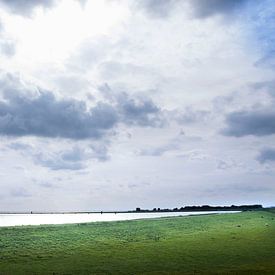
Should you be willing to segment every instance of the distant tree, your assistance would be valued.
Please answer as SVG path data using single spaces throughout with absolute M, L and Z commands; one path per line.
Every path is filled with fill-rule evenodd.
M 141 210 L 138 206 L 136 209 L 136 212 L 140 212 Z

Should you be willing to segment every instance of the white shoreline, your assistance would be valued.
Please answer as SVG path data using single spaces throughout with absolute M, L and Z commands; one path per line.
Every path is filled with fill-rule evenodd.
M 96 213 L 78 213 L 50 214 L 46 213 L 40 214 L 0 214 L 0 227 L 22 226 L 39 225 L 46 225 L 69 224 L 87 223 L 96 222 L 119 221 L 156 218 L 167 217 L 189 216 L 198 215 L 214 214 L 237 213 L 242 211 L 197 211 L 191 212 L 164 212 L 158 213 L 154 212 L 146 213 Z

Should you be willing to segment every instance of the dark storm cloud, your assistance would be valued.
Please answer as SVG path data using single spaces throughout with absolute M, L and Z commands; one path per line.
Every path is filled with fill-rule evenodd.
M 257 159 L 260 163 L 264 163 L 272 161 L 274 162 L 275 160 L 275 148 L 265 148 L 261 150 L 257 158 Z
M 239 137 L 250 135 L 259 136 L 263 136 L 275 134 L 275 112 L 267 110 L 268 111 L 246 111 L 234 112 L 227 115 L 226 120 L 227 127 L 221 131 L 223 135 Z
M 137 0 L 139 1 L 135 2 L 138 6 L 145 10 L 148 15 L 150 16 L 159 18 L 166 17 L 168 16 L 170 12 L 174 7 L 177 2 L 180 2 L 177 0 Z
M 133 125 L 143 127 L 161 127 L 166 123 L 163 110 L 153 102 L 150 98 L 143 96 L 130 95 L 124 92 L 116 92 L 111 89 L 106 83 L 98 88 L 101 93 L 108 102 L 115 104 L 117 109 L 120 116 L 120 122 L 121 122 L 127 125 Z
M 134 98 L 136 99 L 131 98 L 126 94 L 122 94 L 118 99 L 118 108 L 120 112 L 121 116 L 121 121 L 128 125 L 134 125 L 146 127 L 157 127 L 161 126 L 164 122 L 161 116 L 161 112 L 160 108 L 155 105 L 151 99 L 145 98 Z
M 56 1 L 57 0 L 0 0 L 0 6 L 5 8 L 9 11 L 13 13 L 18 14 L 25 16 L 29 16 L 36 7 L 40 7 L 47 8 L 51 7 Z
M 57 137 L 73 139 L 84 139 L 91 138 L 96 139 L 102 137 L 109 129 L 113 128 L 117 121 L 117 116 L 116 111 L 112 106 L 103 103 L 99 103 L 91 109 L 87 109 L 85 102 L 72 99 L 57 99 L 53 93 L 49 92 L 39 92 L 37 96 L 31 97 L 15 92 L 4 93 L 4 100 L 0 102 L 0 134 L 11 136 L 29 136 L 27 135 L 46 137 Z
M 250 0 L 191 0 L 190 3 L 192 6 L 194 14 L 195 17 L 200 18 L 206 18 L 215 15 L 220 14 L 228 16 L 236 11 L 241 7 L 247 2 L 252 1 Z
M 142 127 L 159 127 L 163 125 L 164 121 L 161 109 L 155 105 L 151 99 L 144 97 L 129 96 L 127 93 L 114 93 L 111 101 L 105 98 L 103 102 L 97 102 L 93 107 L 88 108 L 85 102 L 80 100 L 69 98 L 57 98 L 55 94 L 49 91 L 44 91 L 35 86 L 29 87 L 17 77 L 6 74 L 0 78 L 0 104 L 0 135 L 17 137 L 24 136 L 33 136 L 55 138 L 64 138 L 77 140 L 88 139 L 101 139 L 118 125 L 118 123 Z
M 193 17 L 201 19 L 207 18 L 216 15 L 221 15 L 226 17 L 231 16 L 247 5 L 257 4 L 262 2 L 255 0 L 190 0 L 185 2 L 177 0 L 140 0 L 135 2 L 135 7 L 142 8 L 147 14 L 153 18 L 166 18 L 170 15 L 172 11 L 181 8 L 183 13 L 186 8 L 186 6 L 181 5 L 187 3 L 191 7 Z

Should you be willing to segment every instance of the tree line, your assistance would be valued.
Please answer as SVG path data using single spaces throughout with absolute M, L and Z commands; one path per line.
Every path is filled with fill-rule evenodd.
M 173 209 L 166 208 L 162 209 L 162 208 L 145 209 L 141 209 L 140 207 L 135 208 L 137 209 L 129 212 L 179 212 L 198 211 L 244 211 L 248 210 L 263 209 L 262 205 L 258 204 L 253 204 L 255 205 L 244 205 L 218 206 L 211 206 L 207 205 L 197 206 L 186 206 L 178 208 L 171 208 Z

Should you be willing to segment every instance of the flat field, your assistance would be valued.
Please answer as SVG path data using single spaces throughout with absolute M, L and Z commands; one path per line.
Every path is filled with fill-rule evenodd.
M 275 274 L 275 211 L 248 211 L 242 213 L 163 218 L 147 220 L 143 220 L 66 225 L 29 226 L 0 228 L 0 274 Z

